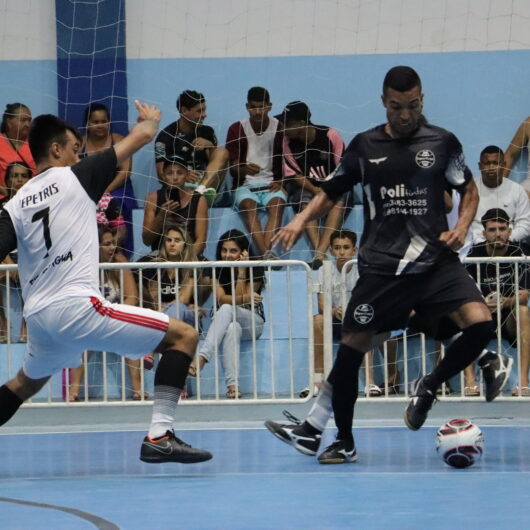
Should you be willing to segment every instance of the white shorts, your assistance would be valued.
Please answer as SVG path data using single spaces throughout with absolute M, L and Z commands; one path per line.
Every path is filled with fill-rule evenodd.
M 38 379 L 52 375 L 64 368 L 80 366 L 80 357 L 84 350 L 107 351 L 119 354 L 131 359 L 136 359 L 155 349 L 162 340 L 168 328 L 169 319 L 167 315 L 148 309 L 128 305 L 111 303 L 103 299 L 92 297 L 79 297 L 52 304 L 44 310 L 27 317 L 28 342 L 23 364 L 23 371 L 29 378 Z

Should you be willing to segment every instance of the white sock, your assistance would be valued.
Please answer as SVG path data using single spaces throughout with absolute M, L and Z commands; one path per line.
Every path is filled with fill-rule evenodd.
M 206 191 L 206 187 L 202 184 L 200 184 L 196 189 L 195 191 L 200 194 L 202 195 Z
M 168 430 L 172 430 L 176 407 L 182 390 L 175 387 L 162 385 L 157 385 L 154 389 L 154 402 L 151 423 L 148 434 L 151 439 L 157 438 L 165 435 Z
M 311 426 L 320 431 L 323 432 L 332 413 L 332 385 L 326 380 L 321 387 L 315 402 L 310 410 L 306 420 Z

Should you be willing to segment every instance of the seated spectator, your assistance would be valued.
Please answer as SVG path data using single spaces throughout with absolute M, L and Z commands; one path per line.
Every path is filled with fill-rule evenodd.
M 504 177 L 509 177 L 511 170 L 516 163 L 522 152 L 526 147 L 527 153 L 530 145 L 530 117 L 528 117 L 519 127 L 505 152 Z M 528 169 L 527 172 L 527 178 L 521 183 L 526 192 L 530 195 L 530 155 L 527 162 Z
M 3 208 L 4 204 L 13 198 L 17 192 L 32 176 L 32 169 L 24 162 L 15 161 L 7 165 L 5 176 L 5 182 L 7 193 L 5 197 L 0 200 L 0 212 Z M 3 280 L 8 274 L 4 271 L 0 271 L 0 307 L 0 342 L 6 342 L 7 338 L 7 321 L 3 306 L 3 289 L 6 288 L 6 284 Z M 18 272 L 12 270 L 9 275 L 10 283 L 10 288 L 16 289 L 21 300 L 20 285 L 18 279 Z M 9 254 L 2 263 L 5 264 L 17 264 L 17 250 Z M 19 342 L 26 342 L 27 336 L 25 321 L 22 318 Z
M 34 171 L 35 165 L 27 140 L 32 117 L 30 109 L 25 105 L 21 103 L 7 104 L 3 114 L 0 129 L 0 199 L 8 194 L 5 183 L 5 174 L 7 167 L 10 163 L 15 161 L 23 163 Z
M 177 268 L 177 263 L 198 261 L 193 245 L 186 231 L 180 226 L 168 226 L 164 233 L 163 242 L 158 253 L 140 261 L 165 262 L 175 262 L 176 268 L 160 268 L 160 277 L 157 269 L 143 269 L 143 279 L 147 288 L 144 292 L 144 302 L 153 309 L 165 312 L 171 317 L 179 319 L 195 327 L 195 313 L 196 309 L 193 303 L 195 283 L 193 269 Z M 201 309 L 197 309 L 199 316 L 199 322 L 204 313 Z
M 193 243 L 194 251 L 197 256 L 202 256 L 205 247 L 208 228 L 208 208 L 205 196 L 194 193 L 192 189 L 186 187 L 187 178 L 190 172 L 188 168 L 188 160 L 182 153 L 173 156 L 162 163 L 163 168 L 161 177 L 162 187 L 158 190 L 149 193 L 145 201 L 142 237 L 144 244 L 148 245 L 155 251 L 160 249 L 163 240 L 162 235 L 168 226 L 181 226 L 189 235 Z
M 337 167 L 344 151 L 344 142 L 337 131 L 327 126 L 315 125 L 310 121 L 311 114 L 307 105 L 299 100 L 288 104 L 281 115 L 281 120 L 284 125 L 284 177 L 291 180 L 286 185 L 289 194 L 288 201 L 296 211 L 302 211 L 316 194 L 321 192 L 320 185 Z M 318 222 L 314 220 L 306 223 L 306 233 L 315 252 L 315 256 L 311 263 L 313 269 L 318 269 L 322 264 L 322 260 L 327 259 L 327 252 L 331 233 L 340 228 L 345 218 L 353 206 L 353 192 L 344 195 L 341 199 L 337 201 L 329 212 L 323 230 L 319 232 Z
M 515 242 L 522 242 L 530 236 L 530 204 L 528 196 L 522 186 L 511 180 L 503 178 L 504 154 L 498 146 L 488 146 L 481 152 L 479 166 L 481 173 L 481 178 L 476 180 L 480 197 L 477 211 L 471 226 L 474 244 L 484 241 L 483 225 L 481 220 L 486 211 L 497 208 L 502 208 L 508 215 L 513 226 L 511 240 Z
M 528 305 L 530 282 L 530 272 L 527 265 L 521 264 L 502 263 L 498 265 L 494 263 L 481 263 L 479 267 L 475 264 L 468 264 L 467 269 L 477 282 L 495 321 L 500 312 L 501 328 L 501 334 L 513 344 L 517 341 L 517 328 L 519 324 L 521 343 L 520 341 L 521 362 L 519 378 L 521 386 L 513 389 L 513 395 L 530 395 L 529 380 L 530 338 L 530 312 Z M 499 209 L 490 209 L 481 217 L 485 241 L 472 247 L 469 257 L 518 257 L 524 255 L 519 245 L 510 239 L 512 231 L 509 225 L 510 219 L 506 211 Z M 479 390 L 476 382 L 474 366 L 465 369 L 465 387 L 464 394 L 469 395 L 479 395 Z M 519 285 L 516 284 L 516 266 L 519 270 Z M 517 303 L 519 314 L 518 322 L 516 313 Z
M 217 140 L 214 130 L 210 127 L 202 124 L 206 117 L 206 101 L 203 94 L 190 90 L 186 90 L 177 97 L 176 106 L 180 116 L 178 120 L 165 127 L 158 135 L 155 142 L 155 159 L 158 178 L 162 181 L 164 161 L 176 155 L 187 156 L 189 160 L 191 170 L 187 176 L 187 184 L 199 194 L 206 196 L 209 205 L 213 204 L 224 180 L 228 163 L 228 153 L 225 148 L 217 146 Z
M 241 213 L 246 227 L 258 252 L 265 259 L 278 259 L 271 249 L 271 239 L 281 224 L 286 200 L 286 193 L 282 186 L 282 145 L 283 137 L 278 127 L 279 121 L 275 118 L 268 115 L 272 107 L 268 90 L 261 87 L 253 87 L 248 91 L 246 107 L 250 117 L 232 124 L 227 132 L 226 147 L 229 153 L 230 171 L 233 178 L 233 188 L 235 189 L 234 206 Z M 267 209 L 267 223 L 263 230 L 258 213 L 260 209 Z
M 100 289 L 106 299 L 114 303 L 121 303 L 134 306 L 138 305 L 138 289 L 132 272 L 129 268 L 121 270 L 104 270 L 102 276 L 103 280 Z M 99 253 L 100 263 L 127 262 L 125 256 L 117 250 L 117 243 L 115 234 L 109 227 L 100 227 L 99 232 Z M 141 359 L 131 360 L 126 358 L 125 362 L 128 367 L 133 394 L 132 399 L 138 401 L 149 397 L 147 393 L 141 391 Z M 78 367 L 70 370 L 70 380 L 69 401 L 79 401 L 82 380 L 84 376 L 84 363 Z M 123 276 L 123 284 L 119 284 Z
M 256 340 L 261 336 L 265 320 L 261 292 L 264 287 L 264 271 L 262 267 L 252 268 L 253 285 L 250 281 L 251 269 L 240 266 L 233 271 L 228 267 L 222 267 L 216 271 L 214 286 L 216 290 L 217 310 L 214 315 L 206 337 L 199 351 L 198 368 L 194 360 L 190 366 L 190 375 L 195 376 L 222 346 L 222 361 L 227 388 L 226 397 L 230 399 L 242 398 L 238 389 L 240 340 L 251 340 L 254 326 Z M 250 244 L 246 236 L 238 230 L 229 230 L 220 237 L 216 252 L 216 261 L 234 261 L 247 262 L 250 258 L 249 248 Z M 232 283 L 232 273 L 235 279 Z M 236 306 L 234 311 L 233 302 Z
M 132 159 L 130 158 L 117 167 L 115 177 L 105 191 L 104 195 L 98 205 L 98 224 L 106 224 L 117 230 L 117 238 L 119 246 L 128 254 L 133 250 L 132 219 L 132 211 L 136 206 L 132 184 L 129 178 L 132 168 Z M 85 109 L 84 120 L 86 132 L 79 156 L 83 158 L 103 149 L 109 148 L 120 141 L 124 136 L 111 131 L 111 121 L 109 109 L 103 103 L 93 102 Z M 107 218 L 106 223 L 103 217 Z

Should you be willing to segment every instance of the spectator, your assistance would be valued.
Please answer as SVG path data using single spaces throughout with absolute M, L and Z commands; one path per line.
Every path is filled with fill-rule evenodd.
M 98 224 L 108 225 L 117 230 L 117 239 L 120 247 L 125 249 L 127 255 L 133 250 L 132 222 L 132 211 L 136 206 L 132 184 L 129 178 L 132 168 L 132 158 L 128 158 L 116 168 L 115 177 L 105 190 L 105 194 L 98 203 Z M 109 148 L 123 139 L 122 135 L 111 131 L 111 119 L 109 110 L 103 103 L 93 102 L 85 109 L 84 120 L 86 132 L 79 155 L 81 159 L 103 149 Z
M 0 129 L 0 198 L 4 197 L 7 193 L 5 182 L 5 174 L 8 164 L 15 161 L 23 162 L 34 171 L 35 165 L 27 140 L 32 117 L 30 109 L 25 105 L 21 103 L 7 104 L 3 114 Z
M 235 191 L 234 206 L 240 211 L 247 229 L 258 252 L 265 259 L 278 259 L 271 249 L 271 239 L 281 224 L 285 206 L 286 194 L 282 187 L 282 146 L 283 136 L 278 127 L 279 121 L 275 118 L 268 115 L 272 107 L 269 92 L 263 87 L 253 87 L 248 91 L 246 107 L 250 117 L 232 124 L 228 130 L 226 144 L 229 154 L 230 170 Z M 260 209 L 267 209 L 267 223 L 263 230 L 258 214 Z
M 149 193 L 145 201 L 142 237 L 144 244 L 149 245 L 154 250 L 158 250 L 162 242 L 162 236 L 167 226 L 177 225 L 182 227 L 189 235 L 193 243 L 195 254 L 201 257 L 205 247 L 208 228 L 208 208 L 205 196 L 195 193 L 185 185 L 190 172 L 188 168 L 188 160 L 182 152 L 162 162 L 162 187 L 158 190 Z
M 105 270 L 102 274 L 103 281 L 100 289 L 105 299 L 113 303 L 121 303 L 135 306 L 138 305 L 138 289 L 132 272 L 129 268 L 121 270 Z M 115 233 L 109 227 L 99 227 L 99 255 L 100 263 L 127 262 L 126 257 L 117 250 L 117 242 Z M 138 401 L 149 397 L 147 393 L 142 394 L 141 387 L 141 359 L 133 360 L 125 358 L 125 362 L 128 367 L 133 394 L 132 399 Z M 79 401 L 81 382 L 84 376 L 84 363 L 78 367 L 71 369 L 69 397 L 69 401 Z M 119 280 L 123 274 L 123 284 Z
M 339 163 L 344 151 L 344 142 L 336 130 L 326 126 L 312 124 L 310 120 L 311 114 L 307 105 L 299 100 L 288 104 L 281 115 L 281 119 L 284 125 L 284 177 L 291 180 L 287 183 L 289 196 L 288 201 L 296 211 L 304 210 L 313 197 L 321 192 L 321 185 L 335 169 Z M 339 199 L 328 213 L 323 231 L 319 233 L 318 221 L 314 220 L 306 223 L 305 231 L 315 252 L 314 258 L 311 262 L 312 268 L 317 269 L 322 265 L 322 260 L 327 259 L 326 253 L 329 246 L 330 236 L 332 232 L 340 228 L 345 218 L 353 206 L 353 192 L 347 192 Z
M 508 177 L 512 169 L 524 148 L 528 150 L 530 143 L 530 117 L 528 117 L 519 127 L 510 143 L 510 144 L 506 150 L 505 159 L 504 177 Z M 530 155 L 527 162 L 528 166 L 527 178 L 521 183 L 526 192 L 530 195 Z
M 501 334 L 513 344 L 517 341 L 517 328 L 519 324 L 521 342 L 520 391 L 521 395 L 530 396 L 529 381 L 528 377 L 530 352 L 530 312 L 528 305 L 530 282 L 530 272 L 525 264 L 502 263 L 498 265 L 494 263 L 482 263 L 478 268 L 476 264 L 468 264 L 467 268 L 478 284 L 489 308 L 495 316 L 500 312 L 501 328 Z M 502 209 L 490 209 L 481 217 L 485 241 L 472 247 L 469 257 L 519 257 L 524 255 L 519 245 L 510 239 L 512 231 L 509 225 L 511 217 Z M 479 395 L 479 390 L 476 383 L 474 365 L 465 368 L 465 395 Z M 519 285 L 516 284 L 516 267 L 519 267 Z M 513 389 L 512 395 L 519 395 L 519 387 Z M 516 312 L 517 304 L 519 313 L 518 321 Z
M 214 283 L 218 307 L 199 353 L 199 370 L 201 370 L 222 344 L 222 361 L 227 388 L 226 397 L 230 399 L 238 399 L 242 396 L 238 389 L 239 363 L 240 341 L 252 339 L 253 327 L 256 340 L 261 336 L 265 323 L 261 292 L 264 286 L 264 271 L 260 266 L 252 269 L 245 267 L 238 267 L 233 272 L 234 281 L 232 283 L 232 270 L 228 266 L 218 269 Z M 248 261 L 250 257 L 249 251 L 250 243 L 246 236 L 238 230 L 229 230 L 220 237 L 217 247 L 216 261 Z M 198 371 L 194 360 L 190 366 L 190 375 L 196 376 Z M 252 273 L 253 285 L 249 282 Z
M 150 261 L 157 262 L 175 262 L 176 268 L 160 268 L 160 278 L 158 274 L 158 269 L 144 269 L 143 277 L 147 287 L 145 298 L 151 308 L 157 310 L 162 311 L 174 318 L 178 318 L 195 327 L 195 308 L 193 304 L 194 290 L 194 278 L 193 269 L 177 268 L 177 263 L 198 261 L 193 245 L 186 231 L 180 226 L 168 226 L 164 233 L 163 243 L 157 256 L 150 256 Z M 198 308 L 199 320 L 203 315 L 203 311 Z
M 32 176 L 32 169 L 24 162 L 19 162 L 15 161 L 7 165 L 5 176 L 5 182 L 7 194 L 3 199 L 0 199 L 0 210 L 2 210 L 4 204 L 14 197 L 17 192 Z M 0 286 L 0 343 L 7 342 L 7 321 L 4 310 L 3 303 L 3 289 L 7 286 L 3 281 L 6 276 L 5 271 L 0 271 L 0 277 L 1 281 Z M 17 271 L 11 271 L 10 276 L 10 287 L 16 289 L 18 297 L 21 299 L 20 288 Z M 17 250 L 9 254 L 2 263 L 5 264 L 17 264 Z M 22 319 L 19 340 L 21 342 L 26 342 L 27 336 L 25 321 Z
M 190 90 L 186 90 L 177 97 L 176 106 L 180 116 L 178 120 L 170 124 L 158 134 L 155 143 L 155 159 L 158 178 L 163 180 L 164 161 L 176 155 L 188 157 L 192 171 L 188 172 L 187 181 L 188 186 L 207 198 L 208 204 L 212 205 L 223 181 L 226 173 L 228 161 L 228 153 L 225 148 L 217 146 L 217 140 L 214 130 L 210 127 L 202 124 L 206 117 L 206 101 L 203 94 Z
M 530 203 L 527 195 L 523 187 L 509 179 L 503 178 L 504 154 L 499 147 L 491 145 L 481 150 L 479 168 L 481 172 L 481 178 L 476 180 L 479 196 L 479 202 L 476 214 L 471 226 L 474 244 L 484 241 L 484 233 L 481 221 L 483 215 L 490 209 L 501 208 L 508 214 L 513 227 L 511 241 L 521 242 L 530 236 Z

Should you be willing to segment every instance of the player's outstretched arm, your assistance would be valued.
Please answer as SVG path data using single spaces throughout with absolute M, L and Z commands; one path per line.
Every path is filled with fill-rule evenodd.
M 323 191 L 316 194 L 303 211 L 298 214 L 272 238 L 271 242 L 273 246 L 279 246 L 285 251 L 289 251 L 296 242 L 302 233 L 307 222 L 314 219 L 318 219 L 330 211 L 334 203 Z
M 161 112 L 156 106 L 143 103 L 136 100 L 135 105 L 138 111 L 137 123 L 126 137 L 114 146 L 118 163 L 123 162 L 142 147 L 154 139 L 157 133 L 161 117 Z

